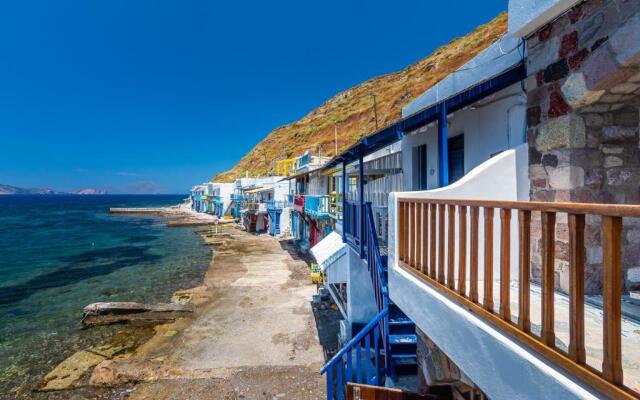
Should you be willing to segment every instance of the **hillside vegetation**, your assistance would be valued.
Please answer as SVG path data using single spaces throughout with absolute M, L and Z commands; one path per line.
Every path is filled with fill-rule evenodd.
M 361 138 L 375 131 L 375 123 L 372 94 L 376 95 L 379 128 L 392 123 L 400 118 L 402 107 L 478 54 L 506 32 L 507 24 L 507 13 L 502 13 L 489 23 L 478 27 L 466 36 L 454 39 L 425 58 L 401 71 L 373 78 L 348 90 L 339 93 L 298 121 L 275 129 L 261 141 L 230 170 L 214 177 L 213 181 L 230 182 L 248 172 L 250 176 L 266 175 L 272 173 L 276 160 L 286 158 L 299 156 L 306 150 L 330 156 L 335 156 L 334 131 L 337 127 L 339 152 L 349 147 Z

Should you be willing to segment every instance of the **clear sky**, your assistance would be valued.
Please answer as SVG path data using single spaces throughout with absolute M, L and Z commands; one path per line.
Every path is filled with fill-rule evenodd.
M 400 70 L 422 58 L 441 45 L 490 20 L 507 7 L 507 0 L 403 1 L 365 1 L 333 0 L 318 1 L 110 0 L 2 1 L 0 14 L 0 183 L 23 187 L 47 187 L 67 191 L 88 187 L 105 188 L 112 192 L 149 192 L 186 193 L 192 184 L 208 180 L 216 173 L 226 170 L 274 128 L 298 119 L 333 95 L 374 76 Z

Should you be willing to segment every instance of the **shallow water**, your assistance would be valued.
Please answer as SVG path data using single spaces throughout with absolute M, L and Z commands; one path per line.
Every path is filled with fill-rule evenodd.
M 17 387 L 30 388 L 59 362 L 74 352 L 105 339 L 118 327 L 81 329 L 80 320 L 83 306 L 96 301 L 168 301 L 175 290 L 194 286 L 201 281 L 210 261 L 210 252 L 191 228 L 166 228 L 162 219 L 151 216 L 115 216 L 107 214 L 110 207 L 162 206 L 180 203 L 185 196 L 0 196 L 0 397 L 12 392 Z

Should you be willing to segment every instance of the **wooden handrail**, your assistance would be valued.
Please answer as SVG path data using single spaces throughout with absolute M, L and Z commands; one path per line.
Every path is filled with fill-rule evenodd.
M 611 398 L 622 399 L 640 398 L 640 394 L 623 385 L 621 330 L 622 230 L 624 217 L 640 217 L 640 205 L 624 205 L 572 203 L 552 203 L 524 201 L 455 200 L 400 197 L 398 201 L 398 234 L 400 265 L 451 297 L 463 303 L 466 307 L 541 354 L 569 373 Z M 603 259 L 603 360 L 601 371 L 586 365 L 584 311 L 585 215 L 601 216 Z M 557 347 L 554 326 L 556 221 L 559 213 L 567 214 L 569 241 L 569 337 L 568 353 Z M 531 237 L 532 212 L 539 213 L 541 224 L 540 258 L 541 268 L 542 331 L 539 338 L 531 332 L 530 309 Z M 510 298 L 511 229 L 513 211 L 517 212 L 518 262 L 518 321 L 512 322 Z M 493 271 L 494 259 L 494 215 L 499 215 L 499 232 L 499 271 Z M 499 283 L 500 303 L 497 311 L 494 307 L 493 290 L 494 275 Z M 480 277 L 478 270 L 480 262 L 484 269 L 483 299 L 479 299 L 478 286 Z M 455 277 L 456 228 L 458 232 L 457 283 Z M 477 254 L 483 238 L 484 258 L 480 261 Z M 469 280 L 467 289 L 467 243 L 469 243 Z M 484 230 L 480 233 L 479 222 L 481 213 Z M 470 227 L 467 240 L 467 221 Z
M 406 198 L 400 197 L 397 201 L 408 203 L 425 203 L 439 205 L 449 205 L 492 208 L 502 208 L 533 211 L 541 211 L 561 213 L 588 214 L 605 216 L 624 217 L 635 217 L 640 218 L 640 206 L 636 205 L 616 204 L 580 203 L 554 202 L 524 201 L 481 200 L 440 199 L 418 198 Z

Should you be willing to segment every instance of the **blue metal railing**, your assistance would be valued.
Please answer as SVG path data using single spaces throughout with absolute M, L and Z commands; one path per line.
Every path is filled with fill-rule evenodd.
M 328 218 L 330 217 L 329 208 L 329 195 L 305 195 L 304 212 L 312 217 L 319 218 L 325 217 Z
M 360 252 L 360 243 L 362 236 L 362 225 L 361 208 L 356 202 L 350 201 L 344 201 L 344 213 L 343 226 L 346 242 L 349 245 L 359 254 Z
M 281 210 L 287 206 L 287 201 L 281 200 L 268 200 L 267 203 L 267 209 L 270 210 Z
M 321 374 L 326 374 L 327 390 L 327 400 L 339 400 L 346 399 L 346 383 L 351 382 L 362 383 L 379 386 L 384 383 L 386 374 L 385 369 L 382 365 L 382 359 L 380 350 L 381 340 L 380 326 L 388 319 L 388 309 L 383 309 L 330 360 L 321 368 Z

